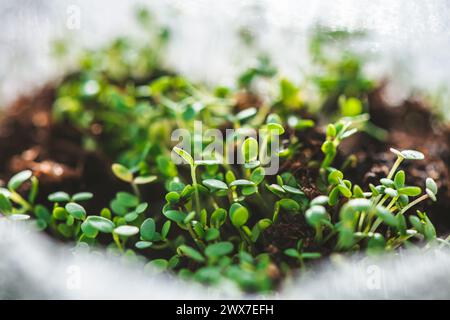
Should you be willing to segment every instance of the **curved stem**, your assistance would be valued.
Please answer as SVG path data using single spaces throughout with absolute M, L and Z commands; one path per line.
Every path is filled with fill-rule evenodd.
M 378 218 L 377 218 L 371 228 L 369 232 L 374 233 L 378 227 L 382 222 L 382 219 Z
M 33 208 L 31 204 L 26 201 L 20 194 L 14 191 L 11 191 L 11 200 L 19 204 L 27 211 L 32 211 Z
M 388 209 L 392 209 L 390 208 L 395 204 L 399 197 L 397 196 L 398 197 L 394 197 L 391 201 L 386 208 Z
M 387 179 L 392 179 L 392 178 L 394 175 L 397 169 L 403 161 L 405 159 L 401 157 L 398 157 L 391 169 L 387 177 Z
M 384 203 L 389 197 L 389 195 L 385 195 L 377 205 L 378 206 L 382 206 Z
M 400 214 L 402 214 L 408 210 L 412 207 L 421 202 L 429 198 L 430 197 L 426 194 L 423 195 L 412 202 L 410 203 L 402 209 L 399 213 Z

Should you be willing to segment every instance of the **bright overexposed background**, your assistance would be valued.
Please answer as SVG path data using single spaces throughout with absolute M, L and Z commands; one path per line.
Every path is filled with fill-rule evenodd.
M 367 67 L 367 72 L 377 78 L 390 78 L 390 90 L 392 98 L 399 100 L 410 94 L 412 90 L 423 89 L 430 93 L 450 89 L 450 0 L 425 0 L 361 0 L 357 1 L 345 0 L 302 1 L 296 0 L 230 0 L 224 1 L 202 0 L 154 0 L 148 1 L 92 0 L 1 0 L 0 7 L 0 102 L 4 104 L 14 98 L 18 91 L 28 91 L 37 85 L 42 84 L 67 70 L 67 65 L 57 64 L 51 56 L 51 40 L 59 38 L 70 39 L 72 52 L 84 46 L 94 48 L 108 42 L 113 36 L 138 34 L 132 8 L 142 4 L 148 6 L 161 23 L 170 27 L 172 36 L 166 61 L 168 66 L 196 81 L 206 82 L 212 85 L 221 84 L 233 84 L 238 73 L 255 62 L 255 51 L 246 49 L 236 36 L 240 28 L 244 27 L 256 34 L 256 47 L 269 55 L 282 74 L 294 80 L 299 79 L 311 67 L 307 49 L 307 40 L 312 28 L 318 24 L 334 29 L 361 30 L 368 32 L 369 36 L 358 44 L 358 50 L 363 50 L 373 58 Z M 80 12 L 80 29 L 67 28 L 68 19 L 74 7 Z

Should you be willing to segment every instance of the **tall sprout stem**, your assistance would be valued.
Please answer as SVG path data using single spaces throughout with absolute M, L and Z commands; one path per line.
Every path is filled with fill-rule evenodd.
M 402 162 L 403 162 L 404 158 L 403 158 L 399 156 L 393 165 L 391 169 L 386 178 L 388 179 L 392 179 L 395 173 Z M 375 198 L 374 203 L 375 205 L 379 202 L 382 197 L 382 195 L 379 195 Z
M 383 220 L 381 218 L 377 218 L 371 228 L 369 232 L 374 233 L 379 226 L 382 222 Z
M 423 195 L 412 202 L 410 203 L 406 206 L 400 211 L 399 211 L 397 215 L 401 215 L 405 213 L 408 210 L 419 203 L 429 198 L 430 197 L 426 194 L 424 195 Z M 377 219 L 370 230 L 370 232 L 375 232 L 375 231 L 381 223 L 383 221 L 379 218 L 377 218 Z
M 358 227 L 358 231 L 361 231 L 363 227 L 364 221 L 366 217 L 366 212 L 364 211 L 363 210 L 360 214 L 359 218 Z
M 400 157 L 398 157 L 391 169 L 387 177 L 387 179 L 392 179 L 396 171 L 402 162 L 403 162 L 404 158 Z
M 392 199 L 391 201 L 386 208 L 389 209 L 391 209 L 395 204 L 399 197 L 398 196 L 393 198 Z
M 200 212 L 200 202 L 198 188 L 196 174 L 196 165 L 192 165 L 191 168 L 191 176 L 193 184 L 194 189 L 195 207 L 197 213 L 199 214 Z
M 399 213 L 399 214 L 403 214 L 404 213 L 412 207 L 421 202 L 429 198 L 430 197 L 426 194 L 423 195 L 410 203 L 402 209 Z
M 135 195 L 140 199 L 141 199 L 141 195 L 140 191 L 138 187 L 135 183 L 131 183 L 131 186 Z

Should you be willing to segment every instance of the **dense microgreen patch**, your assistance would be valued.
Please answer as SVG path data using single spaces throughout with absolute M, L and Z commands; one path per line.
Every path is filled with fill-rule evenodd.
M 99 247 L 107 247 L 107 253 L 146 262 L 146 268 L 176 272 L 182 278 L 213 285 L 231 282 L 246 291 L 266 292 L 275 289 L 281 277 L 309 267 L 310 262 L 336 254 L 361 251 L 372 254 L 415 246 L 422 249 L 435 241 L 448 246 L 448 241 L 439 238 L 429 216 L 417 205 L 437 200 L 438 186 L 433 179 L 427 178 L 423 186 L 408 185 L 409 177 L 401 167 L 405 162 L 422 161 L 425 155 L 417 151 L 391 149 L 396 158 L 387 175 L 378 179 L 376 184 L 358 185 L 346 170 L 357 156 L 339 159 L 341 142 L 360 131 L 382 139 L 383 131 L 369 123 L 366 96 L 373 84 L 362 75 L 359 59 L 352 55 L 333 62 L 324 56 L 324 33 L 318 34 L 311 43 L 311 49 L 324 72 L 311 80 L 317 86 L 321 103 L 304 101 L 300 87 L 284 78 L 278 79 L 276 70 L 265 57 L 238 79 L 236 88 L 218 88 L 214 91 L 158 68 L 168 32 L 164 27 L 147 47 L 120 38 L 105 49 L 82 54 L 79 73 L 68 78 L 60 85 L 54 107 L 55 117 L 79 129 L 86 149 L 100 149 L 112 160 L 111 172 L 122 185 L 101 211 L 90 209 L 96 195 L 86 189 L 72 195 L 61 189 L 46 195 L 48 202 L 36 203 L 40 183 L 30 170 L 19 172 L 0 191 L 0 212 L 7 219 L 31 224 L 39 229 L 97 252 Z M 225 154 L 201 160 L 168 139 L 175 128 L 188 129 L 193 144 L 200 142 L 202 148 L 207 147 L 211 137 L 196 134 L 194 121 L 200 121 L 205 128 L 235 129 L 235 135 L 246 137 L 239 143 L 223 141 L 227 148 Z M 260 105 L 255 104 L 239 109 L 237 95 L 257 95 L 252 86 L 261 78 L 272 81 L 279 90 L 278 95 Z M 274 248 L 273 234 L 283 235 L 286 225 L 296 228 L 295 234 L 288 234 L 289 245 Z M 280 169 L 274 174 L 268 174 L 267 155 L 269 151 L 280 158 Z M 223 161 L 229 152 L 241 150 L 244 162 L 230 164 Z M 305 133 L 314 133 L 322 138 L 321 144 L 310 147 Z M 298 159 L 306 170 L 299 173 L 286 165 Z M 152 21 L 141 11 L 139 20 L 148 28 Z M 247 129 L 255 129 L 259 134 L 253 138 L 245 136 Z M 326 108 L 333 99 L 336 109 L 332 112 Z M 165 189 L 165 195 L 159 199 L 155 190 Z M 281 141 L 278 149 L 272 146 L 272 141 Z M 173 154 L 182 160 L 178 165 L 173 160 Z M 137 55 L 128 55 L 135 45 Z M 335 35 L 347 39 L 347 33 Z

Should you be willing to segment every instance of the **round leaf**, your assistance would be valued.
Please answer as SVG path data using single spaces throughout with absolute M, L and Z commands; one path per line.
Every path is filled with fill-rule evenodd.
M 376 209 L 376 214 L 383 222 L 392 227 L 397 227 L 398 223 L 398 222 L 394 215 L 387 209 L 383 207 L 377 206 Z
M 409 196 L 416 196 L 420 195 L 422 191 L 420 187 L 410 186 L 408 187 L 404 187 L 399 189 L 398 192 L 401 194 Z
M 212 189 L 227 190 L 228 188 L 228 186 L 222 181 L 215 179 L 207 179 L 202 181 L 202 183 L 209 188 Z
M 300 210 L 300 205 L 295 201 L 291 199 L 282 199 L 278 201 L 279 205 L 284 209 L 290 211 L 296 211 Z
M 130 193 L 126 192 L 118 192 L 116 197 L 120 204 L 127 207 L 134 207 L 138 205 L 139 204 L 139 200 L 138 197 Z
M 351 200 L 347 203 L 349 207 L 350 207 L 355 211 L 365 211 L 369 209 L 373 203 L 370 201 L 371 200 L 359 198 L 361 199 L 353 199 Z
M 342 180 L 344 177 L 343 173 L 341 171 L 337 170 L 333 170 L 328 176 L 328 180 L 329 184 L 338 184 L 340 180 Z
M 424 158 L 424 156 L 421 152 L 413 150 L 402 150 L 401 153 L 405 159 L 410 160 L 423 160 Z
M 261 167 L 258 168 L 254 170 L 253 171 L 250 177 L 250 180 L 253 182 L 258 185 L 259 184 L 264 180 L 265 176 L 265 170 Z
M 222 208 L 217 208 L 211 215 L 211 225 L 217 228 L 218 228 L 225 223 L 227 215 L 227 214 L 226 210 Z
M 288 256 L 289 256 L 293 258 L 299 258 L 300 256 L 299 252 L 293 248 L 288 248 L 290 249 L 287 249 L 283 252 Z
M 426 188 L 430 190 L 432 193 L 436 195 L 438 191 L 438 188 L 436 182 L 431 178 L 427 178 L 426 181 Z
M 205 240 L 208 241 L 216 240 L 220 235 L 220 233 L 218 229 L 215 228 L 211 228 L 207 230 L 205 234 Z
M 166 221 L 163 225 L 162 229 L 161 230 L 161 236 L 163 240 L 166 239 L 168 234 L 170 230 L 171 225 L 171 221 Z
M 202 262 L 205 260 L 203 256 L 196 250 L 193 248 L 186 245 L 182 245 L 178 247 L 178 249 L 183 255 L 187 256 L 192 259 L 198 262 Z
M 69 202 L 70 200 L 70 196 L 66 192 L 62 192 L 61 191 L 53 193 L 48 196 L 48 200 L 52 202 Z
M 115 176 L 121 180 L 130 183 L 133 181 L 133 175 L 131 171 L 129 171 L 129 169 L 124 166 L 116 163 L 112 165 L 112 170 Z
M 194 161 L 192 157 L 189 153 L 182 149 L 178 147 L 175 147 L 174 146 L 173 151 L 177 154 L 188 164 L 192 166 L 194 166 Z
M 352 193 L 350 189 L 346 186 L 341 184 L 337 186 L 339 190 L 344 197 L 349 198 L 352 196 Z
M 140 233 L 141 237 L 143 240 L 152 241 L 154 238 L 156 229 L 154 220 L 151 218 L 147 218 L 142 224 L 140 229 Z
M 75 218 L 79 220 L 83 220 L 86 216 L 86 212 L 84 208 L 80 205 L 76 203 L 72 202 L 65 204 L 65 208 L 68 213 Z
M 394 183 L 396 188 L 398 189 L 404 187 L 405 181 L 405 172 L 402 170 L 401 170 L 397 172 L 394 178 Z
M 113 232 L 115 225 L 112 221 L 106 218 L 99 216 L 89 216 L 86 221 L 88 223 L 94 228 L 99 231 L 105 233 L 109 233 Z
M 306 211 L 305 216 L 308 223 L 312 226 L 319 226 L 324 220 L 328 220 L 328 215 L 324 207 L 320 206 L 316 205 L 318 206 L 313 206 Z
M 8 184 L 8 188 L 12 190 L 15 190 L 21 186 L 26 180 L 30 179 L 32 175 L 32 171 L 30 170 L 25 170 L 16 174 L 9 180 Z
M 29 220 L 30 218 L 30 216 L 26 214 L 13 214 L 9 216 L 8 215 L 8 219 L 16 221 L 20 221 Z
M 98 235 L 98 231 L 95 227 L 94 229 L 93 225 L 87 220 L 81 224 L 81 229 L 84 235 L 89 238 L 94 238 Z
M 148 241 L 138 241 L 135 245 L 136 248 L 141 249 L 145 249 L 150 247 L 154 244 L 152 242 Z
M 139 233 L 139 228 L 135 226 L 126 225 L 122 225 L 114 229 L 114 233 L 120 236 L 129 237 L 135 235 Z
M 426 191 L 427 195 L 431 198 L 429 199 L 432 199 L 432 201 L 436 202 L 437 200 L 436 196 L 431 190 L 427 188 Z
M 0 212 L 4 213 L 8 213 L 12 211 L 13 207 L 11 202 L 8 197 L 7 198 L 4 194 L 0 193 Z
M 252 181 L 251 181 L 244 179 L 237 179 L 239 180 L 235 180 L 229 184 L 231 185 L 229 186 L 252 186 L 256 184 Z
M 93 194 L 89 192 L 79 192 L 81 193 L 77 193 L 72 196 L 72 201 L 76 202 L 81 201 L 86 201 L 91 199 L 92 197 L 93 199 Z
M 157 178 L 157 176 L 140 176 L 138 177 L 137 177 L 132 181 L 136 184 L 147 184 L 152 182 L 156 180 Z
M 179 223 L 183 223 L 184 219 L 186 218 L 186 214 L 182 212 L 175 210 L 168 210 L 163 212 L 163 214 L 169 219 L 175 222 Z
M 205 255 L 211 258 L 214 257 L 220 257 L 228 254 L 232 252 L 233 250 L 233 244 L 230 242 L 219 242 L 207 246 L 205 250 Z
M 246 163 L 256 161 L 258 156 L 258 141 L 254 138 L 250 137 L 246 139 L 242 145 L 242 154 Z
M 232 212 L 230 208 L 230 218 L 233 225 L 238 228 L 244 225 L 248 220 L 249 215 L 248 211 L 245 207 L 241 206 L 233 211 Z
M 282 135 L 285 131 L 282 125 L 281 125 L 277 123 L 268 123 L 266 126 L 266 127 L 270 134 L 277 135 Z
M 385 192 L 385 194 L 390 196 L 391 197 L 397 197 L 398 195 L 398 194 L 397 190 L 390 188 L 386 188 L 384 192 Z
M 310 205 L 312 206 L 319 205 L 324 205 L 328 203 L 329 199 L 329 197 L 327 196 L 322 195 L 318 196 L 312 200 L 311 201 Z
M 288 185 L 283 185 L 282 188 L 289 193 L 294 194 L 300 195 L 304 195 L 304 194 L 300 189 L 293 187 L 292 187 Z
M 138 214 L 140 214 L 144 212 L 148 207 L 148 203 L 144 202 L 142 203 L 141 203 L 136 207 L 135 212 Z

